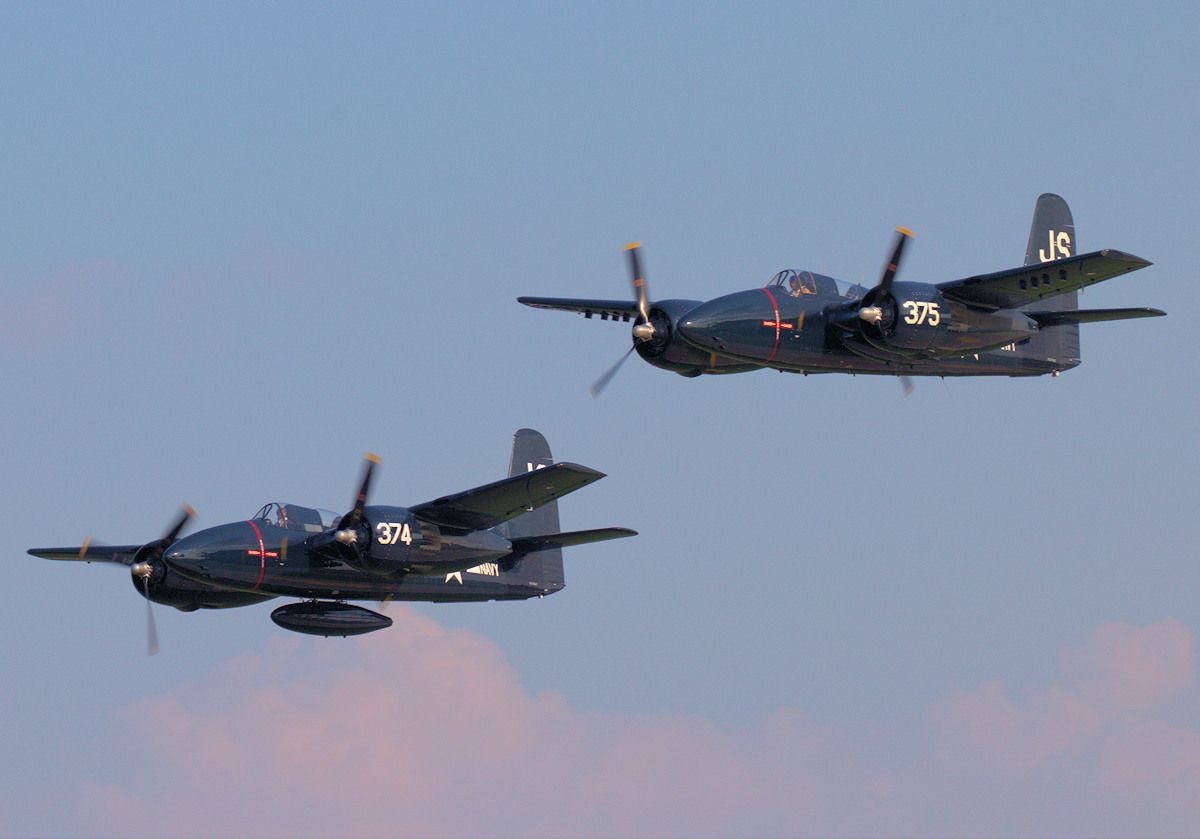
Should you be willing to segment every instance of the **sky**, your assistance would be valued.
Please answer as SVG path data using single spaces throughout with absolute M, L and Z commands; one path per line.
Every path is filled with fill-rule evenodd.
M 0 7 L 0 304 L 2 550 L 7 591 L 0 659 L 0 836 L 779 836 L 1190 835 L 1200 819 L 1200 683 L 1197 675 L 1196 388 L 1187 290 L 1197 284 L 1199 11 L 1186 4 L 120 4 L 59 3 Z M 269 500 L 348 508 L 365 450 L 383 456 L 372 499 L 406 506 L 501 477 L 517 427 L 541 429 L 556 455 L 609 474 L 560 504 L 563 528 L 632 526 L 639 537 L 569 550 L 564 592 L 522 603 L 391 606 L 392 629 L 357 639 L 309 639 L 275 627 L 268 604 L 220 612 L 156 610 L 162 653 L 145 656 L 145 608 L 124 569 L 45 562 L 24 554 L 32 546 L 157 539 L 184 501 L 198 508 L 197 527 L 245 518 Z M 1155 265 L 1086 291 L 1083 307 L 1160 306 L 1168 318 L 1084 326 L 1082 365 L 1056 379 L 921 380 L 909 397 L 892 378 L 757 373 L 687 380 L 632 359 L 597 401 L 586 388 L 629 347 L 629 327 L 518 306 L 519 294 L 615 298 L 629 294 L 622 246 L 639 239 L 651 296 L 702 299 L 760 285 L 784 267 L 873 284 L 898 225 L 914 230 L 903 278 L 939 282 L 1020 264 L 1036 196 L 1049 190 L 1068 199 L 1082 249 L 1121 248 Z

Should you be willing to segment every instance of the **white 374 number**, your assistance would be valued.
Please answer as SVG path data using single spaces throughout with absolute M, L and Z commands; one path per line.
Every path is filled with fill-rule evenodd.
M 377 541 L 383 545 L 393 545 L 401 542 L 406 545 L 411 545 L 413 540 L 409 523 L 397 523 L 381 522 L 376 525 Z
M 905 324 L 925 324 L 936 327 L 940 322 L 940 311 L 939 304 L 935 302 L 910 301 L 901 304 L 907 313 L 904 319 Z

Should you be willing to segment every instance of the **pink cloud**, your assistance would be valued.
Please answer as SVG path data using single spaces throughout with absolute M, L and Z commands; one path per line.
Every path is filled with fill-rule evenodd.
M 1153 721 L 1137 724 L 1119 732 L 1105 743 L 1100 756 L 1100 770 L 1105 781 L 1113 786 L 1136 791 L 1185 796 L 1192 801 L 1200 800 L 1200 730 L 1179 727 Z
M 1075 692 L 1092 705 L 1109 713 L 1149 708 L 1175 694 L 1194 680 L 1194 641 L 1191 631 L 1178 620 L 1165 620 L 1148 627 L 1139 628 L 1121 624 L 1107 624 L 1099 627 L 1086 647 L 1064 651 L 1061 657 L 1062 668 Z
M 950 765 L 961 763 L 973 756 L 986 756 L 987 760 L 978 766 L 982 771 L 1003 775 L 1031 770 L 1056 756 L 1063 754 L 1095 734 L 1099 723 L 1099 715 L 1073 695 L 1057 687 L 1029 694 L 1023 701 L 1008 698 L 999 684 L 992 683 L 973 690 L 954 691 L 939 703 L 931 711 L 931 730 L 937 734 L 936 748 L 939 758 Z
M 1170 706 L 1195 686 L 1192 634 L 1175 620 L 1142 627 L 1103 625 L 1083 647 L 1063 653 L 1062 683 L 1010 693 L 997 683 L 952 692 L 933 705 L 913 739 L 818 722 L 792 708 L 729 728 L 692 714 L 615 714 L 574 707 L 555 693 L 529 693 L 497 647 L 474 633 L 446 629 L 406 608 L 395 608 L 393 629 L 355 642 L 331 644 L 288 638 L 239 658 L 188 691 L 146 699 L 116 720 L 125 749 L 113 777 L 136 773 L 139 782 L 95 781 L 77 792 L 77 812 L 88 833 L 115 835 L 591 836 L 870 835 L 958 835 L 1042 833 L 1143 833 L 1187 835 L 1200 820 L 1200 730 L 1170 721 Z

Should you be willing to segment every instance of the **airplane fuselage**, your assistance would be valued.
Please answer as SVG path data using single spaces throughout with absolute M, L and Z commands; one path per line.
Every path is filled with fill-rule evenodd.
M 168 569 L 191 581 L 209 586 L 218 591 L 270 597 L 284 596 L 318 599 L 470 601 L 526 598 L 553 593 L 556 587 L 509 580 L 500 572 L 512 549 L 508 540 L 489 530 L 451 533 L 419 520 L 403 507 L 366 507 L 362 532 L 370 534 L 370 547 L 363 552 L 340 550 L 331 530 L 310 533 L 257 519 L 225 524 L 199 531 L 176 541 L 162 557 Z
M 933 286 L 917 283 L 896 283 L 894 289 L 899 308 L 894 314 L 900 331 L 887 339 L 872 340 L 853 328 L 859 312 L 843 298 L 820 295 L 791 296 L 779 286 L 753 289 L 719 297 L 693 308 L 676 321 L 677 334 L 693 349 L 728 360 L 786 372 L 807 373 L 846 372 L 854 373 L 952 376 L 995 375 L 1022 376 L 1039 375 L 1077 366 L 1079 358 L 1034 358 L 1018 356 L 1015 346 L 1040 331 L 1037 324 L 1018 310 L 981 311 L 940 297 Z

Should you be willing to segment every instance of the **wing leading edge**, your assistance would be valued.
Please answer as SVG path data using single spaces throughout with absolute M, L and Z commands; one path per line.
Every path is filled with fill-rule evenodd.
M 604 477 L 604 473 L 576 464 L 564 462 L 516 475 L 482 486 L 439 498 L 410 508 L 415 516 L 443 527 L 473 530 L 489 528 L 564 496 Z
M 1095 252 L 1044 263 L 1028 265 L 1018 268 L 941 283 L 937 287 L 948 298 L 969 305 L 994 309 L 1015 308 L 1066 293 L 1149 266 L 1151 262 L 1128 253 L 1110 249 Z
M 632 301 L 522 296 L 517 298 L 518 302 L 534 308 L 560 310 L 581 313 L 588 319 L 599 313 L 602 319 L 629 321 L 638 315 L 638 307 L 636 302 Z
M 41 548 L 28 549 L 28 554 L 41 558 L 64 561 L 103 562 L 131 565 L 135 554 L 142 545 L 111 546 L 95 545 L 88 542 L 81 546 L 71 547 Z

